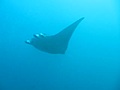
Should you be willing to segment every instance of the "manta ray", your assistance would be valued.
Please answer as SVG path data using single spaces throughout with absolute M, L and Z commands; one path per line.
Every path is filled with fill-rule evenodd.
M 33 46 L 39 50 L 45 52 L 53 54 L 65 54 L 66 51 L 71 37 L 73 33 L 78 25 L 84 18 L 83 16 L 82 18 L 81 18 L 70 25 L 58 33 L 54 35 L 48 36 L 45 34 L 44 33 L 34 34 L 32 39 L 30 40 L 26 40 L 25 43 L 26 43 Z

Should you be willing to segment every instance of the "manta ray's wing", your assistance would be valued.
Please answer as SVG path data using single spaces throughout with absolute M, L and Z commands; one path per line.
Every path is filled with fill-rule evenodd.
M 57 38 L 58 37 L 64 37 L 65 40 L 65 37 L 68 41 L 70 39 L 73 33 L 78 25 L 84 18 L 84 17 L 81 18 L 67 27 L 57 34 L 53 36 Z
M 48 41 L 51 42 L 53 42 L 51 43 L 55 45 L 51 45 L 54 46 L 54 49 L 56 49 L 56 53 L 60 53 L 64 54 L 68 46 L 69 41 L 73 33 L 78 25 L 84 18 L 85 17 L 81 18 L 67 27 L 60 32 L 52 36 L 48 36 Z

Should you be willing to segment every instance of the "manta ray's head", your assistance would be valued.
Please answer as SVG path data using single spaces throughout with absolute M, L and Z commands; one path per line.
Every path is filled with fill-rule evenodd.
M 41 34 L 36 34 L 32 35 L 35 36 L 30 40 L 26 40 L 25 43 L 29 44 L 40 50 L 44 50 L 45 46 L 45 42 L 46 44 L 45 40 L 46 36 L 44 34 L 40 33 Z
M 30 40 L 26 40 L 25 43 L 26 43 L 33 46 L 39 50 L 42 51 L 49 53 L 56 54 L 64 54 L 65 52 L 65 50 L 62 50 L 59 45 L 56 45 L 61 43 L 57 43 L 57 41 L 60 42 L 57 40 L 55 39 L 57 38 L 53 39 L 53 37 L 51 41 L 51 36 L 46 36 L 45 34 L 41 33 L 39 34 L 34 34 L 32 39 Z

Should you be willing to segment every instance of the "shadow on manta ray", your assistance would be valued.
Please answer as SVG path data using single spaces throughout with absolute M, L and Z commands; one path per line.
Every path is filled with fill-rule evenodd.
M 29 44 L 42 51 L 53 54 L 65 54 L 65 52 L 67 49 L 69 41 L 73 33 L 78 25 L 84 18 L 85 17 L 81 18 L 75 22 L 64 29 L 60 32 L 54 35 L 48 36 L 42 33 L 38 34 L 35 34 L 33 38 L 30 40 L 26 40 L 25 43 Z

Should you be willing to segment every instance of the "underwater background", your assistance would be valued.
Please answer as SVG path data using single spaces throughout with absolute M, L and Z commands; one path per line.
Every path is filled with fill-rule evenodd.
M 118 0 L 44 0 L 0 0 L 0 90 L 120 90 L 120 1 Z M 42 32 L 48 35 L 52 35 L 57 33 L 80 18 L 85 16 L 85 18 L 79 25 L 76 29 L 69 43 L 68 49 L 64 55 L 58 54 L 51 54 L 42 52 L 31 46 L 26 44 L 25 40 L 32 38 L 34 34 Z

